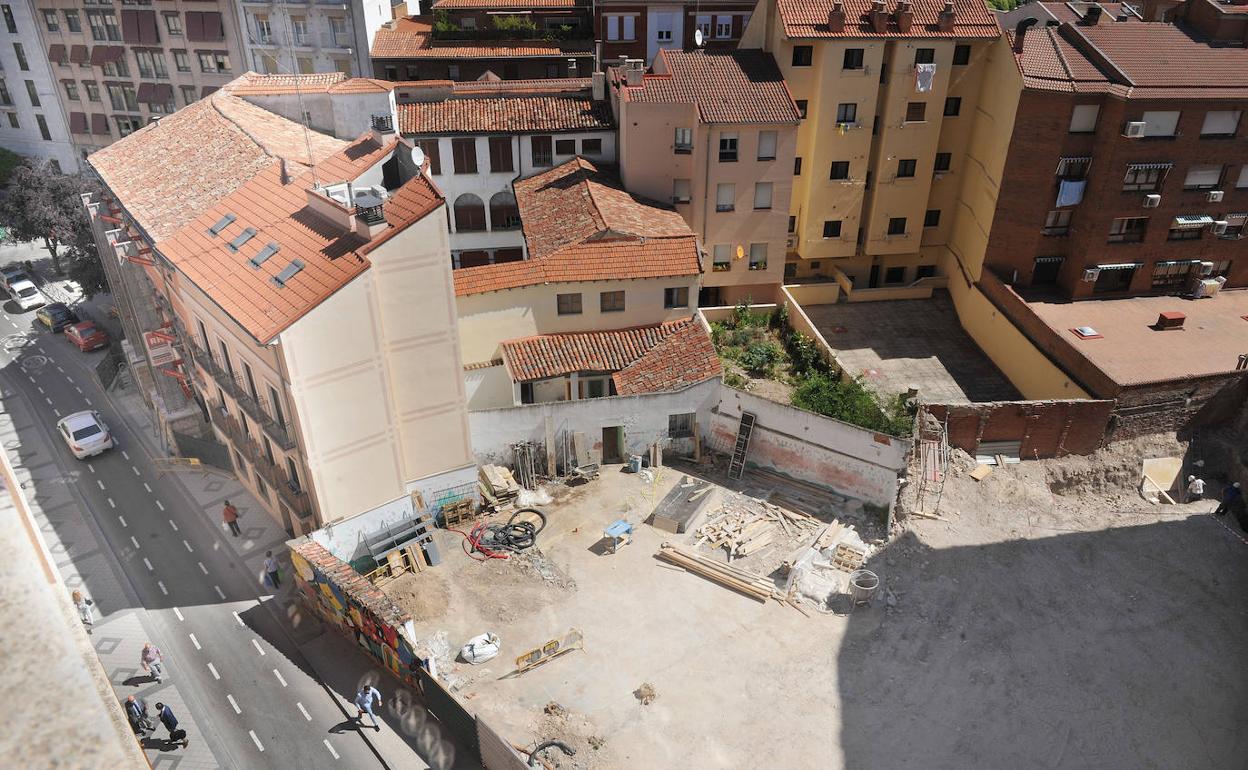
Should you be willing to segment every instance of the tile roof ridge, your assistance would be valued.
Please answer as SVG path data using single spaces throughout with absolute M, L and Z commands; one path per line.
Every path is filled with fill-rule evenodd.
M 617 335 L 646 330 L 658 330 L 663 332 L 664 338 L 682 329 L 678 328 L 689 323 L 695 319 L 691 316 L 686 318 L 608 329 L 555 332 L 540 333 L 504 340 L 505 343 L 517 343 L 559 337 L 610 335 Z
M 235 120 L 224 112 L 217 103 L 219 99 L 234 99 L 249 105 L 252 103 L 228 93 L 218 91 L 209 95 L 210 105 L 219 117 L 232 125 L 257 147 L 261 153 L 271 158 L 285 162 L 290 162 L 300 165 L 306 165 L 295 159 L 288 159 L 273 154 L 268 147 L 239 122 Z M 309 158 L 309 163 L 313 160 Z

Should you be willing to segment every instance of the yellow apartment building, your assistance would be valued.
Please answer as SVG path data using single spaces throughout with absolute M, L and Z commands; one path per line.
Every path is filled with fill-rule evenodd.
M 763 0 L 742 41 L 742 47 L 760 47 L 773 53 L 803 117 L 798 130 L 789 218 L 785 278 L 790 282 L 837 279 L 846 293 L 868 289 L 903 287 L 942 274 L 939 248 L 947 242 L 956 210 L 961 176 L 967 171 L 967 151 L 989 47 L 1002 35 L 993 15 L 982 0 L 877 1 Z

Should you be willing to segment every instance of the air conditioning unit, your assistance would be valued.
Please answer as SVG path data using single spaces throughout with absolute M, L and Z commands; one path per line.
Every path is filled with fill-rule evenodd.
M 1214 190 L 1207 193 L 1207 202 L 1214 203 L 1221 202 L 1224 196 L 1224 192 L 1220 190 Z
M 1100 273 L 1100 268 L 1090 268 L 1084 270 L 1082 278 L 1083 282 L 1091 283 L 1096 281 Z
M 1140 138 L 1144 136 L 1147 124 L 1143 121 L 1132 121 L 1127 123 L 1124 131 L 1123 136 L 1127 138 Z
M 1229 225 L 1229 222 L 1225 220 L 1216 220 L 1211 226 L 1211 232 L 1215 235 L 1224 235 L 1226 232 Z
M 1143 206 L 1145 208 L 1154 208 L 1160 206 L 1161 198 L 1160 194 L 1149 194 L 1144 197 Z
M 942 180 L 945 176 L 945 172 L 937 172 L 933 174 L 933 180 Z

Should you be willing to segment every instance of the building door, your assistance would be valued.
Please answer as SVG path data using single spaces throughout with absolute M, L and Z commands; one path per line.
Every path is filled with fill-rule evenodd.
M 880 269 L 879 265 L 872 265 L 870 271 L 868 288 L 875 288 L 879 286 Z
M 604 464 L 617 463 L 623 462 L 623 426 L 612 426 L 602 428 L 602 460 Z

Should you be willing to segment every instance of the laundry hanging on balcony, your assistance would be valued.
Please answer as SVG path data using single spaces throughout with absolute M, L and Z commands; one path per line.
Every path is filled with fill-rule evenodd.
M 915 64 L 915 91 L 922 93 L 930 92 L 933 86 L 934 78 L 936 71 L 936 64 L 932 63 Z
M 1061 180 L 1056 203 L 1057 208 L 1078 205 L 1081 201 L 1087 184 L 1087 180 Z

